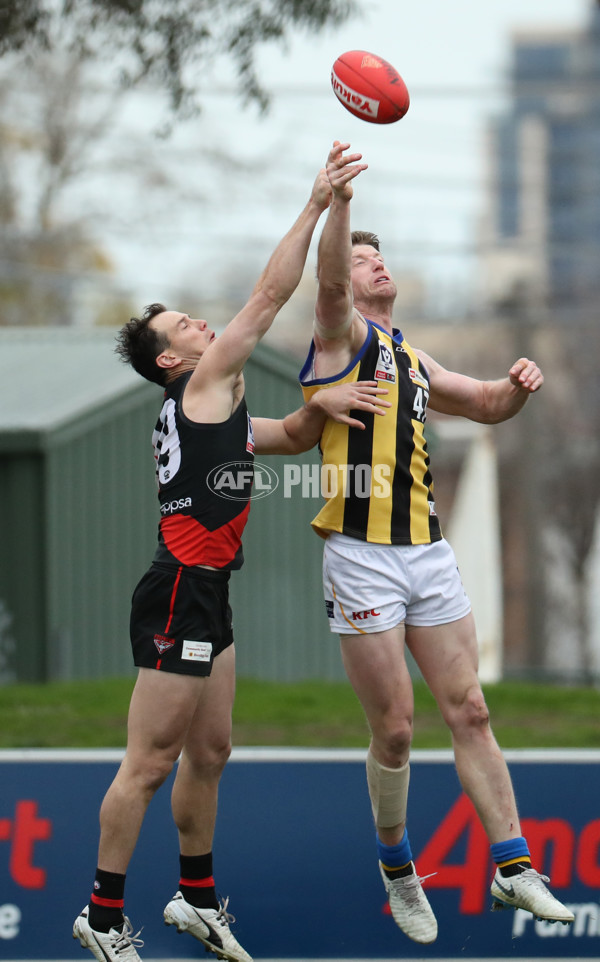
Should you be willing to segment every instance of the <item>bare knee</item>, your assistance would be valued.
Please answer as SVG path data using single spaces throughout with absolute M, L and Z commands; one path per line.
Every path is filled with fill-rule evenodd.
M 464 696 L 451 705 L 445 714 L 446 720 L 453 734 L 467 733 L 472 736 L 485 735 L 490 731 L 490 715 L 483 694 L 479 686 L 473 686 L 465 692 Z
M 187 766 L 194 777 L 204 779 L 219 778 L 231 754 L 232 747 L 230 738 L 214 738 L 202 745 L 185 745 L 183 757 Z
M 204 764 L 205 768 L 217 775 L 221 774 L 226 764 L 230 757 L 232 749 L 231 740 L 228 738 L 223 740 L 215 741 L 208 745 L 205 757 Z
M 412 718 L 404 717 L 399 719 L 383 719 L 381 724 L 372 728 L 372 743 L 374 753 L 380 763 L 390 768 L 398 768 L 405 764 L 409 756 L 413 731 Z
M 151 798 L 162 785 L 170 774 L 176 761 L 176 757 L 167 753 L 153 753 L 145 757 L 133 759 L 126 757 L 119 773 L 122 779 L 147 799 Z

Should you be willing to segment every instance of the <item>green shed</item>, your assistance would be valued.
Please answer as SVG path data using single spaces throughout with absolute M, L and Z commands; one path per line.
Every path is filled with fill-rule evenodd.
M 0 495 L 4 504 L 2 550 L 0 554 L 0 682 L 87 678 L 133 673 L 128 636 L 129 604 L 133 587 L 152 559 L 159 515 L 150 438 L 161 403 L 161 390 L 134 373 L 114 355 L 114 329 L 0 328 L 0 356 L 2 420 L 0 430 Z M 336 638 L 329 633 L 321 592 L 321 542 L 309 526 L 321 500 L 314 486 L 301 490 L 318 459 L 316 450 L 293 460 L 277 457 L 258 458 L 268 467 L 276 490 L 254 501 L 244 541 L 246 564 L 231 576 L 231 591 L 239 675 L 283 681 L 314 677 L 344 678 Z M 254 415 L 281 417 L 301 404 L 296 363 L 261 344 L 246 367 L 248 407 Z

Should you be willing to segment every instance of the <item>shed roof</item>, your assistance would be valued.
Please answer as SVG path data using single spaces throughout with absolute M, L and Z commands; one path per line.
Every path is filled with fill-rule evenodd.
M 145 380 L 119 359 L 114 350 L 117 328 L 107 327 L 84 329 L 73 327 L 0 327 L 0 451 L 42 450 L 53 441 L 65 439 L 89 429 L 95 423 L 115 414 L 116 408 L 156 400 L 158 413 L 162 388 Z M 274 374 L 296 383 L 298 363 L 268 345 L 259 343 L 248 362 L 249 367 Z
M 31 446 L 32 441 L 102 409 L 117 399 L 153 391 L 158 395 L 160 388 L 145 381 L 118 358 L 114 351 L 116 328 L 79 329 L 71 327 L 49 327 L 45 328 L 0 328 L 0 440 L 2 448 Z

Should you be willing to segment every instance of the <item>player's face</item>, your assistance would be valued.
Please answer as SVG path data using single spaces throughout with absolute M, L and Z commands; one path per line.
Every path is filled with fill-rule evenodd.
M 150 322 L 150 326 L 156 330 L 165 334 L 168 338 L 170 351 L 180 358 L 188 360 L 199 359 L 215 337 L 215 332 L 209 329 L 206 321 L 202 319 L 192 319 L 189 315 L 173 311 L 165 311 L 155 316 Z
M 352 248 L 351 275 L 354 298 L 357 303 L 374 298 L 379 299 L 383 297 L 392 299 L 396 297 L 397 289 L 391 275 L 385 266 L 382 255 L 372 245 L 357 245 Z

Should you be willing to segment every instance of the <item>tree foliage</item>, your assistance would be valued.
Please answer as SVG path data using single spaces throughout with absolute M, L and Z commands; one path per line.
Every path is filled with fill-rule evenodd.
M 314 32 L 340 24 L 356 11 L 356 0 L 0 0 L 0 55 L 17 51 L 34 53 L 40 49 L 77 48 L 88 57 L 118 65 L 121 82 L 131 85 L 146 77 L 156 81 L 167 93 L 171 107 L 178 114 L 195 111 L 202 98 L 206 66 L 221 56 L 227 56 L 233 65 L 241 97 L 245 103 L 254 102 L 264 110 L 268 104 L 268 95 L 261 84 L 255 64 L 255 52 L 258 44 L 274 41 L 285 42 L 292 27 Z
M 15 70 L 14 57 L 6 57 L 0 66 L 0 325 L 72 324 L 77 308 L 77 291 L 86 275 L 106 277 L 111 268 L 110 261 L 96 241 L 90 219 L 76 206 L 61 206 L 65 195 L 89 170 L 91 156 L 114 112 L 110 98 L 96 98 L 82 63 L 75 53 L 63 58 L 45 52 L 37 55 L 27 70 Z

